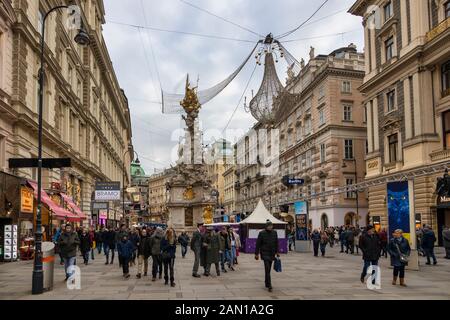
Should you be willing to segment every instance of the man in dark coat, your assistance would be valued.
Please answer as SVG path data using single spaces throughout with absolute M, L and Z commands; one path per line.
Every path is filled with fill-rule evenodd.
M 272 266 L 274 260 L 276 256 L 279 256 L 278 251 L 278 239 L 277 232 L 273 230 L 273 225 L 271 221 L 267 219 L 265 230 L 261 231 L 258 236 L 256 244 L 255 257 L 256 260 L 259 260 L 259 255 L 264 262 L 265 272 L 265 285 L 269 292 L 273 292 L 270 273 Z
M 104 252 L 106 259 L 105 265 L 109 264 L 113 264 L 114 259 L 115 255 L 116 243 L 117 243 L 116 238 L 116 233 L 112 228 L 108 230 L 109 229 L 105 228 L 102 234 L 103 244 L 104 248 Z M 111 251 L 111 260 L 109 263 L 109 255 Z
M 371 264 L 373 266 L 378 266 L 378 262 L 380 257 L 381 249 L 381 242 L 380 237 L 376 234 L 373 226 L 369 225 L 366 230 L 361 236 L 359 240 L 359 247 L 363 254 L 363 258 L 364 264 L 360 279 L 363 284 L 365 282 L 365 278 L 367 274 L 367 270 Z M 373 283 L 375 283 L 375 279 L 373 279 Z M 374 274 L 375 270 L 371 273 Z
M 433 265 L 437 265 L 437 260 L 434 253 L 434 248 L 436 240 L 436 237 L 433 230 L 428 226 L 425 226 L 424 231 L 423 229 L 422 243 L 422 247 L 427 258 L 427 263 L 425 264 L 429 265 L 431 264 L 430 259 L 431 257 L 433 260 Z
M 142 228 L 137 249 L 138 261 L 138 272 L 136 276 L 137 278 L 141 278 L 142 266 L 144 266 L 144 276 L 147 276 L 148 268 L 148 259 L 151 254 L 146 242 L 150 241 L 147 234 L 147 230 Z
M 101 254 L 101 251 L 103 246 L 102 233 L 103 233 L 101 229 L 97 229 L 95 232 L 95 237 L 96 247 L 98 251 L 98 254 Z
M 449 227 L 445 227 L 442 233 L 443 241 L 443 245 L 445 249 L 446 253 L 445 259 L 450 259 L 450 229 Z
M 215 265 L 216 271 L 217 276 L 220 276 L 219 258 L 220 244 L 219 234 L 213 230 L 209 229 L 206 234 L 204 238 L 204 243 L 206 247 L 206 262 L 205 260 L 206 267 L 204 276 L 210 276 L 211 266 L 213 264 Z
M 68 273 L 70 267 L 76 264 L 76 260 L 77 246 L 79 246 L 80 242 L 79 238 L 77 233 L 73 231 L 72 226 L 68 223 L 65 227 L 65 231 L 61 235 L 58 240 L 58 244 L 60 249 L 61 256 L 63 257 L 66 276 L 66 280 L 72 275 Z
M 89 255 L 92 245 L 91 239 L 89 234 L 85 228 L 83 228 L 82 231 L 80 239 L 80 245 L 79 245 L 81 253 L 82 253 L 85 266 L 86 265 L 88 265 Z
M 195 259 L 194 262 L 192 274 L 193 277 L 201 277 L 198 273 L 201 258 L 202 244 L 203 242 L 201 229 L 203 225 L 204 224 L 197 224 L 197 229 L 193 234 L 190 245 L 191 250 L 194 252 Z
M 349 249 L 351 254 L 354 254 L 354 247 L 355 231 L 353 226 L 350 226 L 347 230 L 345 234 L 346 248 L 346 252 L 348 255 Z
M 313 243 L 313 248 L 314 256 L 317 257 L 318 257 L 319 243 L 320 245 L 321 236 L 317 229 L 313 229 L 315 230 L 311 233 L 311 236 L 310 236 Z

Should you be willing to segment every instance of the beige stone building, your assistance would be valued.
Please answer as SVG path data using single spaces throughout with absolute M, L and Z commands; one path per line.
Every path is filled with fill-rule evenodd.
M 315 55 L 312 47 L 310 62 L 305 65 L 297 76 L 288 80 L 287 90 L 297 96 L 292 106 L 285 106 L 286 112 L 277 121 L 274 128 L 279 130 L 280 139 L 279 172 L 265 179 L 265 201 L 275 215 L 279 215 L 289 222 L 294 223 L 294 202 L 305 197 L 313 196 L 309 204 L 309 218 L 313 228 L 353 224 L 365 225 L 368 205 L 364 191 L 359 193 L 357 203 L 356 194 L 351 192 L 315 198 L 314 194 L 363 181 L 365 174 L 366 121 L 361 95 L 358 91 L 364 76 L 364 57 L 362 53 L 358 53 L 354 44 L 337 50 L 327 55 Z M 305 185 L 287 186 L 282 183 L 283 177 L 305 179 Z
M 63 9 L 52 13 L 46 21 L 45 67 L 46 71 L 43 118 L 43 157 L 60 158 L 68 157 L 72 159 L 72 167 L 67 169 L 43 170 L 43 188 L 48 190 L 53 182 L 59 183 L 65 193 L 72 197 L 85 213 L 90 214 L 95 181 L 122 181 L 123 168 L 130 168 L 130 156 L 124 158 L 124 153 L 131 145 L 131 129 L 130 116 L 127 99 L 117 80 L 102 34 L 105 12 L 102 0 L 75 1 L 80 5 L 82 22 L 90 37 L 91 43 L 88 47 L 79 47 L 73 40 L 77 30 L 69 30 L 67 22 L 68 16 L 67 10 Z M 37 180 L 37 169 L 9 170 L 7 162 L 8 158 L 26 158 L 37 157 L 38 101 L 39 42 L 44 13 L 62 2 L 50 0 L 42 1 L 7 0 L 1 1 L 0 16 L 0 168 L 7 172 L 31 179 Z M 126 186 L 130 182 L 129 172 L 126 172 Z
M 365 96 L 367 115 L 368 154 L 367 159 L 367 179 L 378 177 L 388 177 L 393 174 L 429 168 L 440 163 L 450 163 L 450 0 L 415 0 L 367 1 L 359 0 L 354 3 L 349 12 L 362 17 L 365 32 L 366 62 L 366 76 L 360 89 Z M 441 241 L 441 229 L 443 225 L 450 225 L 450 203 L 440 203 L 435 191 L 437 178 L 444 173 L 441 172 L 414 178 L 413 183 L 414 201 L 411 205 L 416 215 L 417 222 L 430 224 L 437 232 Z M 386 227 L 388 223 L 386 203 L 386 184 L 369 188 L 369 210 L 372 217 L 380 217 L 382 225 Z
M 224 170 L 223 174 L 224 184 L 224 196 L 223 203 L 225 214 L 230 215 L 236 212 L 236 193 L 235 184 L 237 180 L 236 177 L 236 166 L 233 164 L 226 164 Z
M 159 173 L 154 174 L 149 177 L 149 186 L 148 190 L 149 194 L 148 198 L 149 204 L 149 213 L 151 222 L 160 222 L 167 219 L 167 209 L 166 205 L 168 200 L 169 193 L 167 189 L 167 184 L 170 180 L 173 174 L 173 172 L 170 168 Z

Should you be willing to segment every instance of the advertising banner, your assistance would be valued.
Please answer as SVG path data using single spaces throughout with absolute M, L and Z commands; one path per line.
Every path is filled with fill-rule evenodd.
M 387 184 L 387 203 L 388 213 L 389 233 L 389 237 L 392 237 L 392 233 L 397 229 L 403 230 L 403 234 L 406 239 L 410 240 L 410 209 L 409 196 L 408 183 L 406 180 L 401 182 L 393 182 Z
M 307 202 L 305 201 L 301 201 L 299 202 L 295 202 L 294 204 L 296 227 L 296 241 L 307 241 L 308 239 L 308 229 L 307 225 L 308 217 L 308 209 Z
M 121 196 L 120 186 L 120 182 L 99 182 L 97 181 L 95 185 L 95 200 L 98 201 L 98 200 L 103 201 L 111 201 L 120 200 Z
M 33 213 L 34 197 L 33 191 L 30 189 L 25 187 L 21 187 L 21 212 L 24 213 Z
M 99 210 L 99 219 L 108 219 L 108 211 L 106 210 Z

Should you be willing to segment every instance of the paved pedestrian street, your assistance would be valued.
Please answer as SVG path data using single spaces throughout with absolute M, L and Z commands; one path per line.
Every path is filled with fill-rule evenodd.
M 253 255 L 241 254 L 238 265 L 235 272 L 231 271 L 218 277 L 214 276 L 208 278 L 204 277 L 197 279 L 191 276 L 193 260 L 192 252 L 189 252 L 186 258 L 177 257 L 175 264 L 175 289 L 165 285 L 163 280 L 151 281 L 151 276 L 135 279 L 136 267 L 130 267 L 131 277 L 127 280 L 122 279 L 122 272 L 116 260 L 114 265 L 104 265 L 104 256 L 96 254 L 96 259 L 89 266 L 81 265 L 81 290 L 68 290 L 64 281 L 64 269 L 59 264 L 55 266 L 55 280 L 53 290 L 37 296 L 31 295 L 32 262 L 26 261 L 0 265 L 0 299 L 52 299 L 82 300 L 127 299 L 133 300 L 150 299 L 190 299 L 197 300 L 210 299 L 217 300 L 240 299 L 244 300 L 289 299 L 307 300 L 314 299 L 387 299 L 391 300 L 410 299 L 450 299 L 450 260 L 443 259 L 443 250 L 437 248 L 438 266 L 426 266 L 422 257 L 420 271 L 407 271 L 406 278 L 407 288 L 391 285 L 392 277 L 392 269 L 388 269 L 389 259 L 381 258 L 382 276 L 382 290 L 371 291 L 359 281 L 362 264 L 361 256 L 353 256 L 340 253 L 336 247 L 328 250 L 328 256 L 314 258 L 312 254 L 292 253 L 282 256 L 283 273 L 272 273 L 274 289 L 271 293 L 264 289 L 264 269 L 261 261 L 255 261 Z

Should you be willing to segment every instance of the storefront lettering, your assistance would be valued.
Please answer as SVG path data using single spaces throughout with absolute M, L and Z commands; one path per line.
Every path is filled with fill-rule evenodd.
M 33 192 L 29 189 L 25 187 L 22 187 L 21 190 L 21 212 L 26 213 L 33 213 L 33 209 L 34 201 Z

